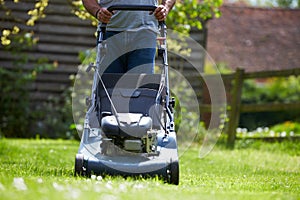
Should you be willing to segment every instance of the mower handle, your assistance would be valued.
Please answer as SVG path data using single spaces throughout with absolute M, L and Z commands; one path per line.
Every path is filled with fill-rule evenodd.
M 110 12 L 113 13 L 113 11 L 117 10 L 134 11 L 147 11 L 154 12 L 157 7 L 158 6 L 152 5 L 142 5 L 134 4 L 130 5 L 122 4 L 117 4 L 115 5 L 110 6 L 106 9 Z M 100 27 L 101 31 L 101 32 L 105 34 L 106 30 L 107 23 L 102 23 Z M 161 27 L 165 27 L 165 21 L 159 21 L 159 26 Z
M 116 10 L 120 10 L 135 11 L 155 11 L 155 10 L 157 7 L 153 5 L 132 5 L 120 4 L 116 4 L 118 5 L 113 5 L 107 8 L 108 11 L 112 12 Z

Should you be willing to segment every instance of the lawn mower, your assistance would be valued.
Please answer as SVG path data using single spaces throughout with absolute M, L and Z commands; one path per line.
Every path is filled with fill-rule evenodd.
M 86 71 L 94 70 L 94 75 L 91 96 L 87 102 L 88 107 L 85 118 L 79 149 L 75 159 L 75 175 L 90 176 L 94 174 L 103 176 L 107 175 L 129 177 L 157 177 L 161 178 L 167 183 L 179 185 L 179 164 L 173 110 L 176 101 L 170 95 L 169 87 L 167 53 L 166 36 L 167 30 L 164 22 L 159 22 L 159 32 L 157 50 L 157 59 L 161 60 L 161 68 L 160 73 L 149 74 L 137 73 L 126 73 L 122 74 L 112 73 L 101 73 L 100 69 L 102 59 L 105 55 L 107 46 L 103 37 L 106 31 L 106 24 L 101 24 L 98 32 L 96 62 L 88 66 Z M 140 11 L 154 11 L 156 6 L 149 5 L 115 5 L 108 8 L 110 12 L 117 10 Z

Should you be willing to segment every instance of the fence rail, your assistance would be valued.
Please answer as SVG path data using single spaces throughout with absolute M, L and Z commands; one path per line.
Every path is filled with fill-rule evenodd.
M 284 111 L 293 110 L 300 110 L 300 102 L 284 103 L 277 103 L 251 104 L 242 104 L 241 99 L 243 84 L 244 80 L 249 79 L 260 79 L 273 77 L 277 77 L 300 76 L 300 68 L 294 68 L 296 69 L 279 70 L 275 71 L 271 71 L 253 72 L 245 73 L 243 69 L 237 69 L 235 73 L 230 74 L 221 76 L 224 78 L 224 82 L 232 82 L 231 88 L 226 88 L 228 94 L 230 99 L 228 104 L 230 109 L 226 110 L 229 112 L 229 122 L 227 126 L 227 145 L 229 148 L 233 148 L 235 143 L 236 135 L 236 130 L 238 126 L 241 113 L 266 112 Z M 201 112 L 208 113 L 212 112 L 210 104 L 201 104 L 200 107 Z M 212 75 L 206 75 L 209 76 L 214 76 Z

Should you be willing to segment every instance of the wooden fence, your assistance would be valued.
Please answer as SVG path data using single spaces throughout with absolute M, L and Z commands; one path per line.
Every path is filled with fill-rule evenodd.
M 54 63 L 58 66 L 52 70 L 45 70 L 39 75 L 30 89 L 31 97 L 32 101 L 40 102 L 47 101 L 51 97 L 55 97 L 60 98 L 61 93 L 69 87 L 71 82 L 69 76 L 77 73 L 80 62 L 79 57 L 79 52 L 95 47 L 96 40 L 94 34 L 96 30 L 89 20 L 82 20 L 73 14 L 72 13 L 72 7 L 68 0 L 49 0 L 49 4 L 45 11 L 46 17 L 37 21 L 34 26 L 27 26 L 23 23 L 29 18 L 27 14 L 28 10 L 33 9 L 36 1 L 32 0 L 26 0 L 15 3 L 12 1 L 5 1 L 5 6 L 13 13 L 13 18 L 5 15 L 6 10 L 0 10 L 0 29 L 11 29 L 14 25 L 18 25 L 23 30 L 34 33 L 34 37 L 38 38 L 38 42 L 33 49 L 24 50 L 28 58 L 28 62 L 23 65 L 24 69 L 33 69 L 36 64 L 38 59 L 43 59 L 49 63 Z M 3 47 L 0 44 L 0 66 L 7 68 L 14 68 L 14 61 L 15 57 L 9 52 L 5 51 Z
M 278 77 L 299 76 L 300 74 L 300 68 L 293 69 L 273 71 L 266 71 L 246 73 L 243 69 L 237 69 L 235 73 L 225 75 L 221 75 L 226 87 L 226 92 L 228 99 L 228 103 L 227 110 L 229 114 L 229 121 L 227 125 L 226 131 L 227 137 L 227 145 L 229 148 L 233 148 L 235 143 L 236 135 L 236 130 L 238 127 L 241 112 L 242 113 L 269 112 L 281 111 L 296 110 L 300 110 L 300 102 L 286 103 L 277 103 L 255 104 L 242 104 L 241 99 L 243 87 L 243 82 L 248 79 L 261 79 L 273 77 Z M 211 113 L 211 105 L 204 102 L 204 103 L 200 105 L 200 111 L 206 113 Z

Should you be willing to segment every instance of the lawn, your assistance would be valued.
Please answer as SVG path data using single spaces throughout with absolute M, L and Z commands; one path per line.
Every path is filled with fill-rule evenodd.
M 53 140 L 0 139 L 0 199 L 127 199 L 198 199 L 288 199 L 300 199 L 300 147 L 299 142 L 286 141 L 279 143 L 266 143 L 252 140 L 238 141 L 235 150 L 226 150 L 222 144 L 218 144 L 209 155 L 202 159 L 198 158 L 199 147 L 193 146 L 180 157 L 180 186 L 169 185 L 155 179 L 141 179 L 137 180 L 118 177 L 94 177 L 90 178 L 74 177 L 73 172 L 74 158 L 79 145 L 78 141 Z

